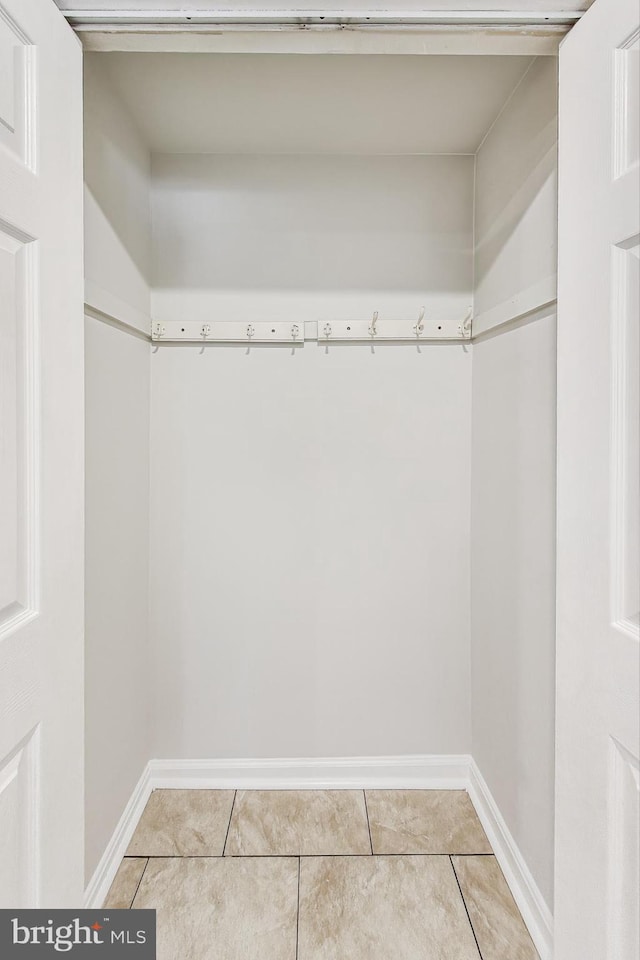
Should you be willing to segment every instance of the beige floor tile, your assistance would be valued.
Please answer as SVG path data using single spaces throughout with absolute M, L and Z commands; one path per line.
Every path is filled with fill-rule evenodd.
M 537 960 L 538 955 L 495 857 L 459 856 L 452 859 L 477 939 L 483 960 Z
M 294 858 L 251 858 L 247 859 L 189 858 L 160 858 L 150 861 L 133 903 L 134 908 L 153 908 L 157 910 L 157 960 L 295 960 L 298 883 L 298 861 Z
M 198 790 L 156 790 L 151 795 L 127 851 L 127 856 L 222 856 L 234 795 L 234 791 Z
M 370 854 L 371 850 L 363 791 L 237 791 L 225 852 L 229 856 L 306 855 Z
M 480 854 L 493 852 L 466 791 L 408 790 L 367 790 L 366 798 L 374 854 Z
M 298 960 L 478 960 L 478 951 L 449 858 L 424 856 L 317 858 L 301 860 Z
M 147 858 L 141 857 L 125 857 L 121 862 L 103 905 L 112 909 L 129 909 L 132 902 L 147 863 Z

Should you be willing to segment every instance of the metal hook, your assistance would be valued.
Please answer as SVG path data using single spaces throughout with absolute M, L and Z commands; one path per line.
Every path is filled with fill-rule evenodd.
M 331 335 L 332 329 L 330 324 L 326 323 L 324 326 L 323 331 L 324 336 L 328 339 Z
M 298 324 L 293 324 L 291 330 L 291 336 L 294 341 L 296 340 L 299 334 L 299 328 Z
M 368 329 L 370 336 L 375 337 L 377 333 L 378 311 L 374 311 L 372 321 Z
M 470 338 L 472 330 L 472 324 L 473 310 L 471 307 L 462 323 L 458 325 L 458 331 L 460 336 L 464 338 Z
M 255 329 L 250 323 L 247 327 L 246 334 L 248 339 L 250 340 L 255 334 Z
M 201 337 L 205 340 L 207 339 L 211 332 L 211 324 L 204 324 L 201 328 L 200 333 Z
M 420 311 L 418 319 L 416 323 L 414 324 L 413 329 L 417 337 L 420 337 L 424 330 L 424 323 L 425 307 L 422 307 Z

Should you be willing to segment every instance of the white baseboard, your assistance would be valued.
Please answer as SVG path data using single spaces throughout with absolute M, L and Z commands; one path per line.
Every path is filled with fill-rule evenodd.
M 132 794 L 98 865 L 85 891 L 84 906 L 88 908 L 101 907 L 105 899 L 115 875 L 151 793 L 154 788 L 150 776 L 149 765 L 147 764 Z
M 511 891 L 528 929 L 541 960 L 552 960 L 553 952 L 553 917 L 537 885 L 534 880 L 516 843 L 504 820 L 492 795 L 474 760 L 471 758 L 467 789 Z
M 469 755 L 412 755 L 407 756 L 328 758 L 192 760 L 151 760 L 145 768 L 86 891 L 85 907 L 97 907 L 102 904 L 151 792 L 158 789 L 467 789 L 510 888 L 542 960 L 552 960 L 553 922 L 551 914 L 475 762 Z
M 464 789 L 468 781 L 470 757 L 466 755 L 412 755 L 408 756 L 373 757 L 213 760 L 152 760 L 149 765 L 153 788 L 282 789 L 401 789 L 406 788 L 445 789 Z
M 147 765 L 123 813 L 111 839 L 85 891 L 85 906 L 94 908 L 102 905 L 152 790 L 157 789 L 373 789 L 465 789 L 468 781 L 470 757 L 466 755 L 385 756 L 384 757 L 198 760 L 151 760 Z

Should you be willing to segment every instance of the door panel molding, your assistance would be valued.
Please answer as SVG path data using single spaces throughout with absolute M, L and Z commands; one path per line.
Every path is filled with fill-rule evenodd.
M 0 405 L 3 411 L 2 436 L 2 458 L 0 462 L 0 525 L 6 533 L 0 543 L 0 641 L 20 626 L 37 616 L 40 560 L 39 517 L 39 415 L 38 298 L 38 241 L 18 228 L 0 219 L 0 279 L 3 295 L 3 309 L 0 319 Z
M 4 836 L 2 862 L 0 862 L 0 902 L 5 903 L 12 897 L 26 907 L 34 908 L 40 905 L 40 864 L 39 859 L 40 837 L 39 796 L 40 728 L 36 725 L 0 763 L 0 820 Z

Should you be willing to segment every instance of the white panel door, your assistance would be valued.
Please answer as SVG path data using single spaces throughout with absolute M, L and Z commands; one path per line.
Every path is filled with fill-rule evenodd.
M 638 128 L 640 109 L 638 79 L 640 9 L 637 0 L 598 0 L 563 42 L 560 55 L 558 407 L 558 454 L 557 685 L 556 960 L 636 960 L 640 956 L 639 805 L 638 757 L 640 752 L 639 651 L 639 441 L 639 284 L 640 178 Z
M 83 352 L 82 211 L 82 80 L 80 44 L 51 0 L 0 0 L 0 907 L 81 905 L 83 886 Z

